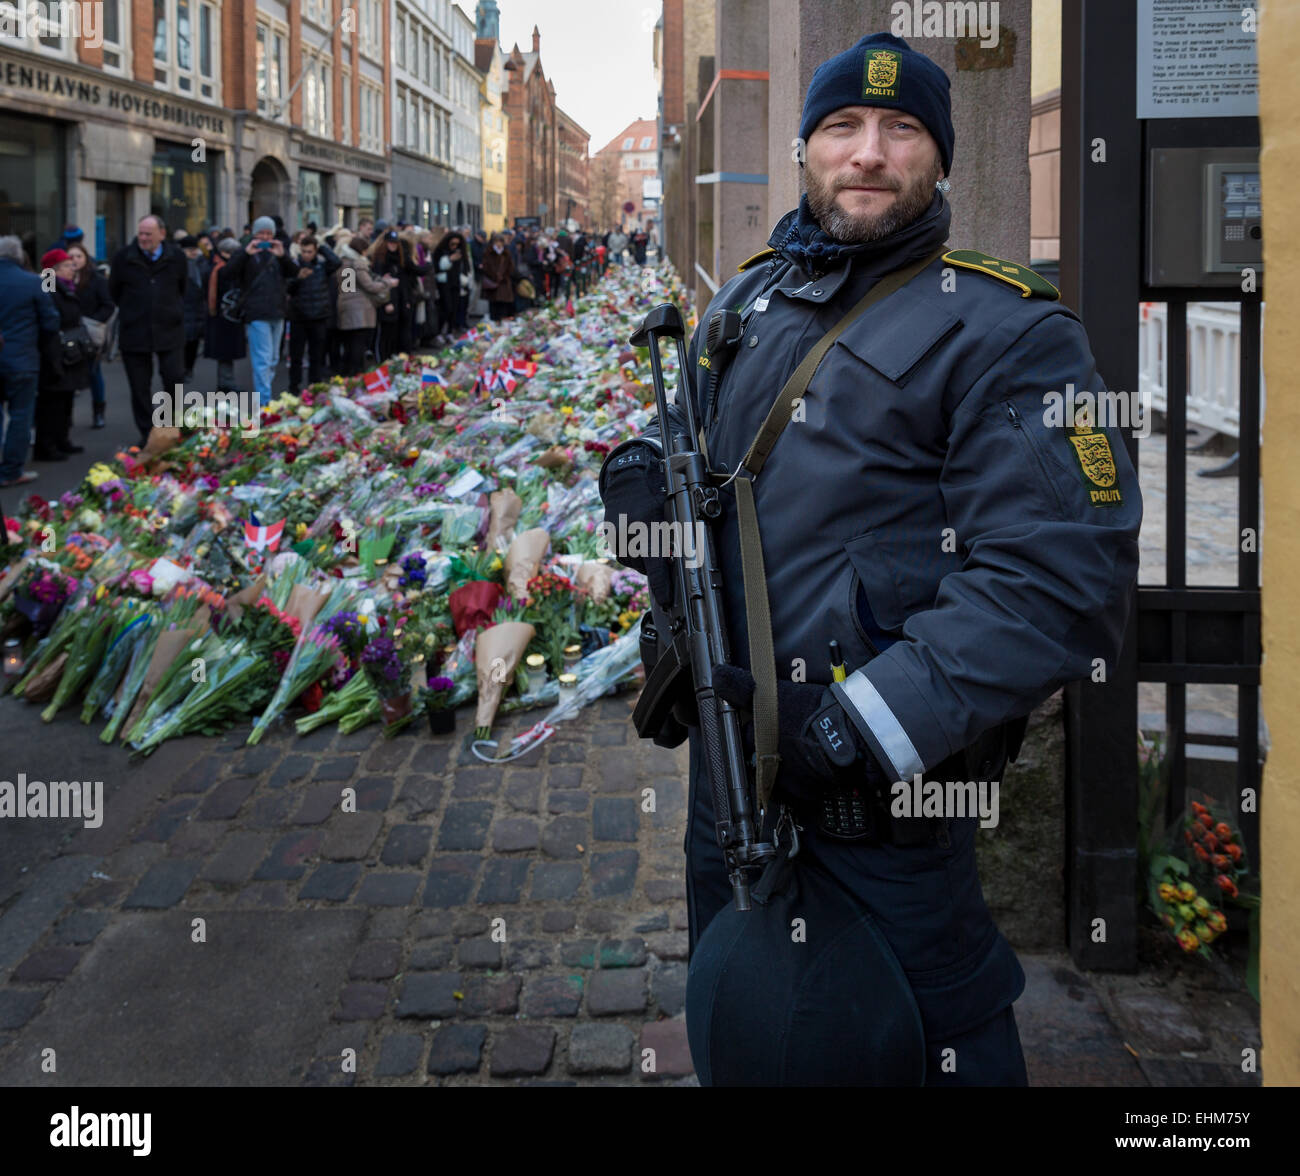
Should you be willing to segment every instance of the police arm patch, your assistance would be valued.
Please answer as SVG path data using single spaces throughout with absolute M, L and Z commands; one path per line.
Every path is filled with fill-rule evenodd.
M 1095 506 L 1113 506 L 1122 504 L 1122 494 L 1117 484 L 1118 478 L 1117 470 L 1109 440 L 1103 432 L 1084 424 L 1071 427 L 1066 433 L 1086 484 L 1091 504 Z
M 1021 298 L 1037 297 L 1055 301 L 1060 297 L 1058 289 L 1031 269 L 975 250 L 955 250 L 944 254 L 942 260 L 949 264 L 986 274 L 1012 285 L 1021 291 Z

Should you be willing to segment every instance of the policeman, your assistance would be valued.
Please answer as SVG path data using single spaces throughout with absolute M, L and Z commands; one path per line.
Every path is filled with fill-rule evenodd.
M 808 895 L 829 876 L 887 942 L 915 1002 L 924 1036 L 924 1067 L 894 1070 L 933 1085 L 1025 1085 L 1025 1066 L 1011 1006 L 1024 988 L 1023 970 L 985 907 L 975 865 L 975 816 L 948 808 L 912 812 L 913 784 L 998 780 L 1028 713 L 1057 689 L 1118 655 L 1137 569 L 1141 495 L 1120 435 L 1086 413 L 1064 420 L 1060 408 L 1104 393 L 1083 327 L 1050 284 L 1027 268 L 971 250 L 946 251 L 951 211 L 945 199 L 954 143 L 947 75 L 900 38 L 879 33 L 820 65 L 809 86 L 800 123 L 806 192 L 759 253 L 716 293 L 689 348 L 697 412 L 711 468 L 730 478 L 715 531 L 733 664 L 715 670 L 718 692 L 758 721 L 765 674 L 775 676 L 777 777 L 765 829 L 786 805 L 801 841 L 797 856 L 781 841 L 785 874 L 802 869 Z M 725 981 L 762 960 L 736 961 L 732 923 L 761 913 L 734 914 L 695 727 L 690 725 L 692 811 L 685 844 L 693 974 L 706 928 L 727 923 L 727 947 L 711 946 L 709 1038 L 716 1046 L 731 1025 L 753 1024 L 761 1002 L 798 1019 L 791 995 Z M 659 435 L 653 430 L 614 449 L 600 472 L 607 520 L 663 524 L 665 502 Z M 805 1037 L 820 1054 L 770 1066 L 771 1081 L 838 1080 L 833 1033 L 825 1025 Z M 891 982 L 834 967 L 847 1041 L 863 1041 L 861 988 Z M 647 572 L 661 625 L 675 592 L 665 560 L 622 560 Z M 767 608 L 758 608 L 741 566 L 756 563 L 744 513 L 756 520 Z M 705 349 L 707 325 L 721 311 L 739 314 L 714 333 L 739 344 Z M 842 650 L 843 680 L 827 664 L 831 640 Z M 816 347 L 824 351 L 810 378 L 802 369 Z M 743 1075 L 746 1066 L 715 1066 L 718 1074 Z M 686 724 L 697 721 L 686 702 L 676 710 Z M 764 876 L 762 895 L 781 883 Z

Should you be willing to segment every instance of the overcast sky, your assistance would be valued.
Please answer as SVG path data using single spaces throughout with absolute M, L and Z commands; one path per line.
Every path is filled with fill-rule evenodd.
M 657 102 L 652 53 L 652 32 L 662 7 L 656 0 L 503 0 L 499 0 L 501 45 L 507 55 L 516 41 L 523 53 L 531 50 L 531 32 L 535 23 L 541 35 L 541 63 L 546 76 L 555 86 L 557 104 L 589 133 L 591 153 L 598 151 L 635 118 L 655 119 Z M 463 10 L 473 17 L 476 0 L 458 0 Z

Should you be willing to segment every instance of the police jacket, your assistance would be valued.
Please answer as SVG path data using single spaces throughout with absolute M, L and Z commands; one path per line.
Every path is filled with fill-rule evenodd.
M 137 241 L 133 241 L 115 255 L 110 267 L 109 292 L 112 300 L 119 308 L 118 345 L 121 352 L 160 352 L 182 347 L 185 343 L 184 298 L 188 275 L 187 256 L 174 242 L 164 241 L 158 258 L 154 260 L 144 254 Z
M 1064 683 L 1090 675 L 1097 657 L 1111 664 L 1118 654 L 1137 568 L 1141 502 L 1136 476 L 1117 428 L 1068 428 L 1052 415 L 1053 394 L 1105 391 L 1077 316 L 1052 298 L 1027 296 L 1046 283 L 1017 267 L 939 259 L 900 290 L 871 306 L 827 351 L 797 411 L 754 482 L 778 677 L 803 669 L 805 681 L 831 684 L 827 642 L 839 641 L 850 676 L 833 689 L 887 774 L 908 781 L 971 745 L 984 732 L 1027 713 Z M 709 304 L 688 350 L 711 467 L 735 471 L 782 386 L 806 354 L 881 277 L 944 247 L 951 213 L 938 193 L 927 214 L 825 273 L 806 273 L 789 257 L 773 251 L 726 283 Z M 716 534 L 733 662 L 748 667 L 745 606 L 734 487 L 728 486 Z M 709 399 L 711 373 L 699 363 L 710 314 L 726 307 L 743 313 L 744 338 Z M 601 486 L 626 445 L 660 443 L 654 428 L 614 449 L 601 469 Z M 777 225 L 769 243 L 784 241 L 793 211 Z

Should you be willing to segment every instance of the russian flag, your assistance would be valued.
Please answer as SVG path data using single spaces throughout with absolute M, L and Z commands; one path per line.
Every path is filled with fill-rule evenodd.
M 422 369 L 421 381 L 422 387 L 437 386 L 442 387 L 446 387 L 446 381 L 438 372 L 430 368 L 426 367 Z

